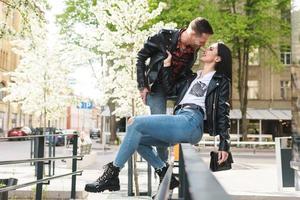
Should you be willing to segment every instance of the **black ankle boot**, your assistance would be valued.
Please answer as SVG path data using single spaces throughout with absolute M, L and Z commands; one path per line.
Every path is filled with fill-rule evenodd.
M 161 169 L 156 169 L 155 171 L 159 177 L 159 179 L 160 183 L 161 183 L 166 173 L 169 166 L 167 163 L 167 166 L 166 166 Z M 172 174 L 172 175 L 170 183 L 169 189 L 172 190 L 177 187 L 179 186 L 179 182 L 173 173 Z
M 98 178 L 95 182 L 88 184 L 86 184 L 85 189 L 85 191 L 90 192 L 96 193 L 97 192 L 102 192 L 106 190 L 112 191 L 116 191 L 120 190 L 119 177 L 118 177 L 120 170 L 118 167 L 113 166 L 113 164 L 112 162 L 105 165 L 104 170 L 104 171 L 101 177 Z

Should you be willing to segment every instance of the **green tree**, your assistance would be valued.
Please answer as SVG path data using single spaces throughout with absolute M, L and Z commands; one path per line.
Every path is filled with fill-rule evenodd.
M 247 126 L 246 113 L 248 102 L 247 92 L 248 88 L 247 84 L 248 80 L 248 70 L 250 57 L 249 56 L 255 49 L 259 49 L 259 53 L 262 58 L 264 55 L 267 60 L 266 65 L 271 67 L 276 70 L 280 70 L 282 66 L 280 61 L 279 50 L 279 46 L 285 46 L 290 44 L 290 24 L 289 20 L 290 0 L 189 0 L 185 1 L 181 0 L 163 0 L 168 4 L 168 8 L 163 11 L 161 15 L 154 20 L 162 20 L 166 22 L 172 21 L 177 22 L 178 28 L 184 27 L 194 18 L 200 16 L 207 18 L 213 26 L 215 34 L 211 40 L 221 40 L 232 46 L 233 53 L 233 57 L 237 66 L 237 74 L 232 80 L 237 82 L 237 87 L 240 103 L 240 107 L 242 114 L 242 123 L 241 123 L 243 138 L 246 139 L 247 133 Z M 157 6 L 158 0 L 149 0 L 153 9 Z
M 248 80 L 248 70 L 250 57 L 249 56 L 255 49 L 259 49 L 260 58 L 263 58 L 266 65 L 276 70 L 280 70 L 282 67 L 280 60 L 280 46 L 290 44 L 290 29 L 289 14 L 290 0 L 231 0 L 219 1 L 221 0 L 211 1 L 203 0 L 200 9 L 203 16 L 209 19 L 214 28 L 215 34 L 214 36 L 215 40 L 220 39 L 232 46 L 233 57 L 235 60 L 237 71 L 237 76 L 232 79 L 237 82 L 237 88 L 239 96 L 240 106 L 242 117 L 241 130 L 243 135 L 243 139 L 247 139 L 247 126 L 246 113 L 248 102 L 248 95 L 247 97 L 248 88 L 247 84 Z
M 255 49 L 259 49 L 260 56 L 264 56 L 267 61 L 266 66 L 270 66 L 276 70 L 280 70 L 282 66 L 280 60 L 279 47 L 290 43 L 290 27 L 289 18 L 285 16 L 290 7 L 290 0 L 159 0 L 149 0 L 150 5 L 150 9 L 155 9 L 160 1 L 167 3 L 167 8 L 156 18 L 148 23 L 147 27 L 161 20 L 165 22 L 177 22 L 177 28 L 186 27 L 190 21 L 196 17 L 201 16 L 207 18 L 213 26 L 215 33 L 212 40 L 222 40 L 231 46 L 233 51 L 233 56 L 237 70 L 237 75 L 233 74 L 233 82 L 237 82 L 237 86 L 240 102 L 240 107 L 242 114 L 241 130 L 245 140 L 247 135 L 247 126 L 246 113 L 248 102 L 247 93 L 248 89 L 247 85 L 248 79 L 249 56 Z M 68 6 L 66 11 L 63 15 L 59 16 L 58 20 L 65 28 L 77 20 L 86 23 L 94 24 L 96 18 L 84 9 L 88 1 L 88 7 L 97 2 L 92 0 L 86 1 L 82 0 L 68 0 Z M 73 8 L 83 6 L 83 9 L 75 9 Z
M 159 3 L 160 2 L 164 2 L 167 4 L 167 8 L 157 17 L 153 20 L 150 22 L 152 23 L 160 21 L 164 21 L 166 23 L 170 22 L 174 22 L 176 23 L 178 28 L 180 28 L 187 27 L 190 21 L 199 16 L 202 16 L 202 13 L 198 11 L 200 11 L 200 6 L 203 0 L 149 0 L 150 8 L 153 9 L 157 7 Z
M 136 71 L 135 66 L 137 53 L 148 36 L 153 34 L 163 27 L 174 27 L 174 24 L 155 23 L 147 28 L 145 27 L 145 23 L 159 15 L 165 4 L 161 3 L 156 9 L 150 9 L 148 5 L 148 0 L 122 0 L 124 1 L 116 0 L 94 1 L 68 0 L 66 9 L 64 14 L 58 16 L 58 21 L 62 27 L 61 31 L 68 34 L 70 42 L 75 43 L 97 54 L 98 57 L 106 57 L 102 61 L 106 63 L 99 69 L 101 76 L 98 80 L 103 97 L 99 104 L 103 104 L 108 105 L 111 113 L 111 140 L 115 140 L 116 132 L 115 115 L 122 116 L 134 115 L 145 110 L 144 106 L 139 96 L 136 84 Z M 130 81 L 128 79 L 130 73 L 131 75 Z M 135 108 L 131 112 L 131 107 Z
M 94 14 L 89 11 L 91 7 L 96 5 L 97 4 L 97 0 L 67 0 L 65 1 L 66 7 L 63 13 L 57 16 L 57 22 L 60 24 L 61 32 L 69 34 L 69 36 L 72 36 L 73 32 L 71 31 L 74 29 L 74 25 L 79 22 L 81 23 L 88 24 L 94 24 L 96 25 L 98 23 L 96 18 Z

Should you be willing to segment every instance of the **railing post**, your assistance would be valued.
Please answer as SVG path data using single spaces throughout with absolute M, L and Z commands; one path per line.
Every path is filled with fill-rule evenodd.
M 52 163 L 52 167 L 53 171 L 52 169 L 52 175 L 55 175 L 55 160 L 53 160 Z M 55 153 L 55 145 L 56 147 L 55 143 L 52 148 L 53 152 L 52 151 L 52 156 L 55 157 L 56 156 Z M 53 128 L 53 133 L 55 136 L 56 129 L 57 128 Z
M 127 164 L 128 162 L 128 196 L 132 196 L 134 195 L 133 192 L 133 165 L 132 156 L 128 159 Z
M 71 194 L 71 199 L 75 199 L 76 197 L 76 175 L 72 175 L 72 179 Z M 73 156 L 77 156 L 77 152 L 78 140 L 78 135 L 77 133 L 73 135 Z M 76 172 L 77 170 L 77 159 L 75 158 L 73 159 L 72 160 L 72 172 Z
M 180 183 L 179 190 L 179 198 L 183 198 L 183 192 L 185 184 L 184 179 L 185 170 L 184 167 L 184 163 L 182 149 L 181 145 L 179 145 L 179 180 L 181 184 Z
M 151 177 L 152 179 L 151 175 L 152 169 L 151 171 L 151 166 L 148 162 L 147 166 L 147 170 L 148 174 L 147 173 L 148 177 L 148 190 L 147 195 L 150 196 L 151 196 L 152 190 L 152 182 Z
M 34 158 L 34 138 L 30 138 L 30 157 L 31 159 Z M 31 163 L 30 161 L 30 166 L 32 166 L 36 164 L 32 162 Z
M 39 138 L 37 137 L 35 138 L 34 139 L 33 152 L 34 158 L 38 158 L 38 142 Z M 37 172 L 38 168 L 37 165 L 37 161 L 35 164 L 34 162 L 35 168 L 35 176 L 37 176 Z M 40 129 L 36 128 L 36 135 L 40 135 Z
M 49 139 L 48 150 L 48 157 L 52 157 L 52 146 L 54 142 L 55 144 L 55 138 L 53 132 L 52 133 L 52 128 L 48 127 L 49 135 L 48 134 Z M 51 168 L 52 162 L 53 161 L 49 160 L 48 165 L 48 175 L 50 178 L 51 174 Z
M 43 158 L 44 156 L 44 137 L 38 137 L 37 157 L 39 158 Z M 38 161 L 37 164 L 37 180 L 43 179 L 44 161 Z M 40 183 L 36 184 L 36 198 L 34 199 L 41 200 L 42 198 L 42 189 L 43 183 Z M 43 135 L 43 131 L 41 129 L 39 132 L 39 135 Z
M 53 157 L 56 157 L 56 146 L 54 143 L 53 150 L 53 154 L 52 152 Z M 53 165 L 52 168 L 53 166 L 53 170 L 52 175 L 55 175 L 55 161 L 56 160 L 52 161 Z M 56 132 L 56 128 L 54 128 L 54 134 Z

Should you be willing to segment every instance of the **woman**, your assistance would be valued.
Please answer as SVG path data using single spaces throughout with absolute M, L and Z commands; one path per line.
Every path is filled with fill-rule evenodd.
M 229 117 L 230 103 L 229 105 L 230 94 L 231 68 L 232 62 L 231 53 L 228 47 L 221 43 L 215 43 L 205 50 L 200 59 L 204 64 L 204 68 L 186 79 L 174 87 L 170 87 L 167 83 L 164 83 L 166 90 L 171 91 L 177 95 L 176 105 L 174 111 L 175 115 L 161 115 L 137 116 L 130 120 L 127 129 L 127 133 L 121 145 L 114 161 L 106 165 L 103 175 L 94 182 L 86 185 L 85 190 L 89 192 L 101 192 L 105 190 L 114 191 L 120 190 L 118 174 L 132 154 L 136 151 L 154 167 L 161 180 L 165 174 L 168 166 L 160 159 L 152 146 L 167 146 L 174 145 L 178 143 L 187 143 L 196 144 L 201 140 L 203 133 L 204 123 L 210 135 L 220 135 L 219 154 L 219 163 L 224 162 L 228 158 L 229 144 L 229 127 L 230 129 Z M 172 80 L 172 71 L 170 65 L 172 55 L 168 52 L 168 56 L 164 63 L 164 75 L 170 80 Z M 178 186 L 178 181 L 172 176 L 170 187 L 174 187 Z

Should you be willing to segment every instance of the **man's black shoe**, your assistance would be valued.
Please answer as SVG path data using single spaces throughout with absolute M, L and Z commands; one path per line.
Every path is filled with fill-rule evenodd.
M 86 184 L 85 189 L 85 191 L 90 192 L 96 193 L 98 192 L 102 192 L 106 190 L 112 191 L 116 191 L 120 190 L 119 177 L 118 177 L 120 170 L 118 167 L 113 166 L 113 164 L 112 162 L 105 165 L 104 170 L 104 171 L 101 177 L 98 178 L 95 182 L 88 184 Z

